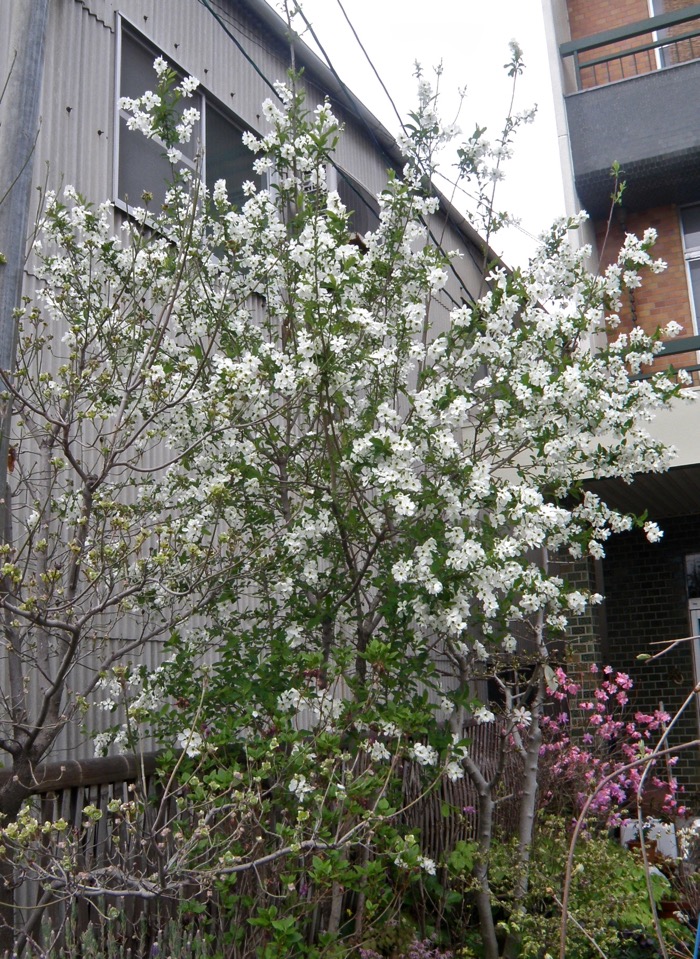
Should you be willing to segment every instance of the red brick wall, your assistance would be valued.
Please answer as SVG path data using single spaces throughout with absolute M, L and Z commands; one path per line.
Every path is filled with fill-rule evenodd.
M 648 0 L 568 0 L 567 6 L 572 39 L 580 39 L 591 35 L 645 19 L 649 16 Z M 603 54 L 614 54 L 649 42 L 654 38 L 649 34 L 582 55 L 580 59 L 581 67 L 581 87 L 586 88 L 646 73 L 658 69 L 657 55 L 653 50 L 588 68 L 584 67 L 586 60 L 594 59 Z M 664 62 L 666 66 L 697 58 L 700 54 L 700 38 L 695 38 L 664 48 Z M 689 7 L 695 0 L 665 0 L 655 5 L 656 12 L 674 12 Z M 669 37 L 682 34 L 692 28 L 693 23 L 680 25 L 664 32 Z
M 635 323 L 650 334 L 673 319 L 683 327 L 682 337 L 694 335 L 678 209 L 674 204 L 625 215 L 624 228 L 620 224 L 619 210 L 615 212 L 610 232 L 603 246 L 607 225 L 601 222 L 595 224 L 598 252 L 602 251 L 601 269 L 616 259 L 626 233 L 633 233 L 640 237 L 648 227 L 654 227 L 659 235 L 652 255 L 666 261 L 667 269 L 660 274 L 644 273 L 641 287 L 625 298 L 621 315 L 621 331 L 628 332 Z M 697 362 L 693 353 L 674 356 L 671 362 L 677 367 Z M 667 361 L 658 361 L 665 366 Z
M 578 39 L 644 19 L 649 16 L 647 0 L 569 0 L 567 5 L 572 39 Z
M 690 631 L 685 572 L 685 555 L 700 551 L 700 515 L 660 520 L 665 535 L 658 544 L 649 544 L 641 530 L 614 536 L 605 544 L 606 556 L 602 563 L 602 578 L 595 578 L 590 560 L 568 561 L 557 556 L 553 560 L 559 563 L 558 572 L 582 590 L 600 590 L 605 596 L 604 604 L 582 617 L 573 618 L 569 629 L 566 669 L 583 687 L 586 696 L 592 695 L 590 664 L 611 665 L 616 669 L 630 673 L 634 681 L 632 711 L 654 712 L 662 701 L 672 716 L 682 705 L 694 682 L 691 643 L 680 643 L 666 654 L 652 661 L 639 661 L 639 653 L 657 654 L 663 645 L 688 636 Z M 680 754 L 678 774 L 696 811 L 700 811 L 700 754 L 696 748 Z M 674 746 L 698 737 L 697 714 L 693 703 L 683 714 L 672 739 Z
M 680 42 L 671 47 L 665 48 L 664 54 L 666 66 L 695 59 L 700 56 L 700 38 L 695 37 Z M 676 12 L 686 8 L 694 2 L 694 0 L 665 0 L 655 5 L 656 12 Z M 689 31 L 695 24 L 691 22 L 666 30 L 661 36 L 677 36 Z
M 569 21 L 572 39 L 579 39 L 644 19 L 650 15 L 646 0 L 572 0 L 568 0 Z M 581 86 L 586 88 L 657 70 L 656 56 L 652 50 L 635 56 L 618 59 L 590 68 L 585 68 L 585 61 L 603 55 L 618 53 L 651 41 L 652 37 L 648 35 L 613 45 L 581 55 Z

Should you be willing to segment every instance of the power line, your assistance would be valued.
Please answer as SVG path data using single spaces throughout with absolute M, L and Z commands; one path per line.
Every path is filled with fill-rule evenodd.
M 351 106 L 351 110 L 361 124 L 368 132 L 377 149 L 390 163 L 394 167 L 394 161 L 379 142 L 374 132 L 355 109 L 352 105 L 354 97 L 340 77 L 329 56 L 319 39 L 312 25 L 306 16 L 301 6 L 297 6 L 297 10 L 326 61 L 329 69 L 345 93 Z M 450 270 L 457 280 L 460 287 L 466 294 L 470 301 L 474 303 L 474 298 L 448 256 L 442 244 L 434 234 L 425 220 L 421 218 L 424 225 L 433 244 L 446 258 Z M 348 23 L 353 34 L 381 85 L 399 119 L 402 129 L 405 127 L 396 106 L 378 72 L 360 40 L 356 31 L 339 0 L 339 5 Z M 448 290 L 444 290 L 445 293 L 456 308 L 461 305 Z M 468 251 L 473 263 L 480 270 L 481 264 L 475 258 L 469 245 Z
M 355 98 L 339 75 L 304 12 L 298 6 L 298 10 L 314 40 L 326 61 L 328 68 L 344 94 L 346 103 L 340 104 L 353 115 L 360 125 L 369 135 L 371 141 L 379 153 L 392 169 L 396 169 L 396 163 L 378 139 L 375 132 L 354 105 Z M 212 16 L 259 76 L 274 93 L 278 100 L 282 99 L 274 84 L 246 50 L 222 18 L 212 7 L 209 0 L 198 0 Z M 450 270 L 470 302 L 474 302 L 474 297 L 455 268 L 444 248 L 427 223 L 423 220 L 431 242 L 445 255 Z M 376 209 L 359 190 L 351 178 L 329 158 L 329 161 L 362 204 L 376 216 Z M 374 65 L 369 61 L 391 103 L 398 116 L 398 111 Z M 462 305 L 446 288 L 444 292 L 455 307 Z M 466 248 L 473 263 L 480 268 L 469 243 Z M 360 42 L 354 27 L 349 24 L 365 55 L 369 58 Z M 345 17 L 350 24 L 349 18 L 343 9 Z
M 261 69 L 255 61 L 248 53 L 221 17 L 211 6 L 208 0 L 198 0 L 214 18 L 244 57 L 280 101 L 282 100 L 279 92 L 274 84 Z M 372 206 L 358 189 L 349 177 L 336 164 L 331 163 L 353 192 L 368 209 L 375 212 Z M 381 144 L 376 144 L 381 150 Z M 339 84 L 341 80 L 337 77 Z
M 281 103 L 282 99 L 277 88 L 248 53 L 221 17 L 211 6 L 208 0 L 198 0 L 207 9 L 244 57 L 270 89 Z M 331 163 L 343 180 L 369 211 L 376 215 L 376 210 L 358 188 L 349 176 L 330 159 Z
M 214 18 L 254 70 L 258 76 L 262 79 L 280 101 L 281 97 L 273 82 L 268 78 L 230 30 L 218 13 L 212 8 L 208 0 L 198 0 L 202 4 Z
M 451 178 L 439 170 L 435 170 L 436 175 L 442 179 L 451 187 L 456 191 L 460 192 L 471 200 L 478 200 L 478 198 L 467 190 L 456 180 Z M 534 234 L 527 230 L 516 220 L 512 220 L 508 219 L 506 225 L 516 229 L 530 240 L 537 241 L 538 237 Z
M 336 1 L 356 41 L 383 90 L 394 112 L 403 131 L 406 129 L 401 115 L 393 99 L 361 40 L 354 26 L 350 20 L 341 0 Z

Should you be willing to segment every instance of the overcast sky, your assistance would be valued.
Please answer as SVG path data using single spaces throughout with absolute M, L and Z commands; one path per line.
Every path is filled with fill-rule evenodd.
M 540 0 L 340 0 L 402 116 L 415 105 L 414 62 L 419 61 L 428 75 L 440 61 L 443 65 L 444 115 L 451 120 L 458 101 L 456 90 L 466 87 L 467 95 L 458 124 L 469 134 L 478 121 L 495 140 L 507 110 L 511 88 L 503 66 L 509 58 L 509 40 L 516 39 L 524 50 L 526 70 L 517 87 L 517 109 L 523 109 L 537 103 L 539 111 L 534 123 L 520 132 L 497 205 L 521 219 L 523 228 L 536 235 L 564 211 L 549 75 Z M 395 114 L 349 28 L 337 0 L 299 0 L 340 77 L 394 135 L 400 129 Z M 496 238 L 493 244 L 512 266 L 527 258 L 534 245 L 523 232 L 510 230 Z M 307 34 L 302 38 L 314 49 L 313 39 Z M 464 210 L 466 202 L 454 198 L 456 205 Z M 267 0 L 279 9 L 281 0 Z M 448 194 L 445 182 L 437 184 Z

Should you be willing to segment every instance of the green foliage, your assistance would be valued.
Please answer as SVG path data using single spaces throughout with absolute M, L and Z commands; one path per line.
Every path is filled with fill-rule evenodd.
M 626 956 L 633 940 L 655 939 L 644 866 L 638 853 L 625 849 L 605 833 L 592 833 L 579 842 L 576 854 L 574 876 L 569 906 L 570 913 L 567 942 L 567 959 L 590 959 L 593 941 L 610 957 Z M 538 827 L 533 852 L 528 895 L 523 915 L 503 923 L 503 929 L 516 927 L 521 938 L 523 959 L 541 959 L 547 953 L 558 955 L 561 914 L 562 886 L 570 838 L 566 821 L 558 818 L 545 818 Z M 504 915 L 508 916 L 507 897 L 513 881 L 512 844 L 496 844 L 492 850 L 496 868 L 492 872 L 495 894 L 503 903 Z M 657 904 L 671 894 L 670 881 L 661 874 L 654 874 L 652 881 Z M 669 933 L 682 933 L 684 928 L 671 919 L 666 927 Z M 656 951 L 644 953 L 652 957 Z
M 95 808 L 73 834 L 27 813 L 2 831 L 27 874 L 66 899 L 100 901 L 102 880 L 115 898 L 139 894 L 177 904 L 180 926 L 201 931 L 181 952 L 276 959 L 349 957 L 364 947 L 392 957 L 454 945 L 493 958 L 508 935 L 526 959 L 554 950 L 567 831 L 554 819 L 540 825 L 535 846 L 526 826 L 516 841 L 495 842 L 484 825 L 504 795 L 499 772 L 512 765 L 523 805 L 536 791 L 550 645 L 597 598 L 573 588 L 547 562 L 548 553 L 601 557 L 609 534 L 634 525 L 581 487 L 590 476 L 630 476 L 668 463 L 664 446 L 636 425 L 683 391 L 671 371 L 644 380 L 636 375 L 652 361 L 659 339 L 640 330 L 591 352 L 588 335 L 611 333 L 621 292 L 651 260 L 652 234 L 627 238 L 619 260 L 603 278 L 587 274 L 584 250 L 571 250 L 567 235 L 581 220 L 556 224 L 533 264 L 522 272 L 497 269 L 484 280 L 483 295 L 449 310 L 451 261 L 428 240 L 439 203 L 428 191 L 433 154 L 446 141 L 429 87 L 422 83 L 404 180 L 392 175 L 379 198 L 380 224 L 359 249 L 351 240 L 349 214 L 325 180 L 340 128 L 327 103 L 308 111 L 293 79 L 262 111 L 270 131 L 260 140 L 246 133 L 259 174 L 273 170 L 267 190 L 248 182 L 242 211 L 230 205 L 223 180 L 207 190 L 186 172 L 175 174 L 162 212 L 135 211 L 124 241 L 110 236 L 110 208 L 94 210 L 74 191 L 48 203 L 40 259 L 41 306 L 26 310 L 16 380 L 21 442 L 46 450 L 40 477 L 45 500 L 27 494 L 22 549 L 5 566 L 5 606 L 21 636 L 8 647 L 14 657 L 54 629 L 46 662 L 24 686 L 22 676 L 34 661 L 14 662 L 12 703 L 23 701 L 32 680 L 48 686 L 42 730 L 13 722 L 37 760 L 82 700 L 62 706 L 67 681 L 103 638 L 107 652 L 95 686 L 106 698 L 99 705 L 126 718 L 96 742 L 134 749 L 149 735 L 164 745 L 160 795 L 151 806 L 143 782 L 133 801 L 109 803 L 107 826 L 119 866 L 94 875 L 82 865 L 105 814 Z M 572 900 L 571 959 L 588 957 L 584 928 L 605 946 L 618 947 L 623 925 L 648 930 L 639 864 L 601 837 L 591 835 L 581 847 Z M 182 103 L 193 87 L 158 61 L 159 94 L 121 104 L 137 127 L 164 140 L 176 166 L 176 138 L 197 119 Z M 476 843 L 463 837 L 436 863 L 417 824 L 431 801 L 464 828 L 466 812 L 432 793 L 467 776 L 478 789 L 481 821 Z M 460 154 L 461 174 L 477 183 L 480 213 L 493 225 L 493 188 L 519 119 L 511 116 L 491 153 L 479 128 Z M 110 643 L 120 616 L 147 638 L 170 632 L 166 661 L 155 671 L 115 665 Z M 497 723 L 495 776 L 486 776 L 471 750 L 469 725 Z M 169 465 L 156 475 L 144 459 L 158 443 L 168 450 Z M 55 379 L 42 368 L 46 348 L 67 353 Z M 496 684 L 499 701 L 476 703 L 473 688 Z M 516 78 L 523 62 L 515 46 L 509 72 Z M 653 523 L 643 523 L 650 540 L 661 535 Z M 610 888 L 618 915 L 610 922 Z

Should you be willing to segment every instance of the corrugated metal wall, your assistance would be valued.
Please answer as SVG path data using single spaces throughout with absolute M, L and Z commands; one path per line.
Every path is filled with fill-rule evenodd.
M 250 127 L 262 132 L 261 103 L 272 94 L 267 82 L 286 78 L 290 55 L 285 43 L 244 12 L 243 5 L 232 0 L 211 0 L 211 5 L 257 67 L 257 72 L 208 9 L 194 0 L 55 0 L 50 4 L 40 128 L 34 170 L 35 184 L 55 189 L 70 183 L 94 203 L 113 196 L 115 151 L 116 71 L 118 15 L 123 16 L 171 61 L 199 78 L 205 88 Z M 334 108 L 346 127 L 336 158 L 339 166 L 373 195 L 386 183 L 386 169 L 393 162 L 374 133 L 348 109 L 338 105 Z M 446 289 L 432 309 L 431 320 L 440 327 L 447 323 L 449 308 L 480 292 L 482 252 L 445 215 L 436 215 L 431 222 L 432 231 L 446 250 L 460 249 L 465 255 L 456 264 Z M 92 755 L 92 743 L 86 740 L 77 722 L 71 723 L 62 734 L 53 758 Z M 107 648 L 121 643 L 126 635 L 120 625 L 118 635 L 112 635 L 92 661 L 75 666 L 69 686 L 79 691 L 90 679 Z M 8 37 L 12 3 L 0 3 L 0 85 L 9 67 Z M 155 667 L 163 658 L 162 640 L 155 640 L 129 655 L 126 660 Z M 86 722 L 91 727 L 104 728 L 116 720 L 114 715 L 92 711 Z M 323 89 L 310 83 L 308 98 L 313 105 L 323 99 Z M 27 293 L 31 295 L 33 283 L 28 276 Z
M 262 130 L 261 103 L 274 95 L 262 76 L 271 82 L 287 79 L 288 57 L 278 44 L 261 35 L 253 22 L 244 18 L 233 4 L 216 4 L 217 12 L 261 71 L 257 73 L 209 11 L 195 0 L 170 0 L 166 3 L 149 0 L 59 0 L 50 6 L 41 125 L 36 158 L 37 182 L 41 182 L 48 161 L 50 183 L 70 182 L 95 201 L 108 197 L 112 191 L 117 15 L 121 14 L 171 61 L 200 79 L 201 85 L 254 130 Z M 385 183 L 386 158 L 379 155 L 369 136 L 345 115 L 346 129 L 338 154 L 339 163 L 373 193 Z M 310 90 L 309 101 L 322 101 L 322 91 Z
M 260 115 L 262 102 L 273 94 L 268 83 L 286 78 L 290 60 L 289 50 L 282 40 L 245 13 L 245 6 L 232 0 L 212 0 L 210 5 L 221 22 L 201 3 L 196 0 L 56 0 L 50 4 L 41 116 L 34 171 L 35 183 L 55 188 L 70 183 L 95 203 L 113 196 L 115 139 L 115 89 L 118 16 L 122 15 L 171 61 L 199 78 L 204 88 L 255 131 L 264 129 Z M 337 152 L 338 165 L 373 195 L 383 188 L 392 159 L 383 149 L 382 138 L 334 97 L 334 109 L 346 127 Z M 461 302 L 465 287 L 474 293 L 479 290 L 481 255 L 460 229 L 443 220 L 435 231 L 445 250 L 457 249 L 466 254 L 458 268 L 463 282 L 452 276 L 448 288 L 454 301 Z M 9 27 L 12 2 L 0 4 L 0 78 L 5 77 L 10 66 Z M 322 101 L 324 92 L 317 82 L 306 82 L 310 104 Z M 252 62 L 250 63 L 226 32 L 228 28 Z

